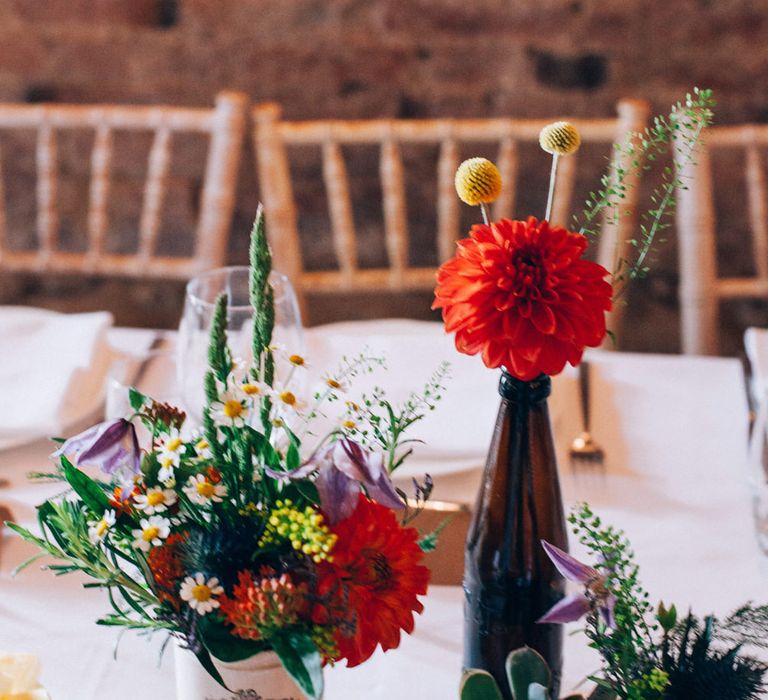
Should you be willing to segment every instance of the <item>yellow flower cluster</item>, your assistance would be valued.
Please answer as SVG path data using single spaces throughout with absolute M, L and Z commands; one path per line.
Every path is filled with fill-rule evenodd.
M 267 521 L 267 527 L 261 539 L 260 544 L 269 544 L 274 543 L 279 539 L 287 539 L 294 549 L 312 557 L 314 562 L 318 563 L 324 560 L 332 561 L 331 551 L 336 542 L 337 538 L 324 523 L 324 517 L 310 506 L 305 507 L 303 511 L 298 510 L 290 499 L 276 501 L 275 507 L 271 512 Z

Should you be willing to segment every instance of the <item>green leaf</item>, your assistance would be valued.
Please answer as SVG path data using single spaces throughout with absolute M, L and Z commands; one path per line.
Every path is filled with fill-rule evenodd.
M 514 700 L 525 700 L 528 696 L 528 689 L 531 684 L 538 683 L 549 689 L 551 682 L 551 673 L 543 657 L 532 649 L 526 646 L 512 651 L 508 656 L 505 665 L 508 679 Z
M 210 654 L 224 662 L 234 662 L 243 660 L 263 651 L 267 648 L 263 642 L 238 638 L 233 635 L 220 623 L 207 616 L 199 620 L 198 627 L 198 637 Z
M 129 402 L 131 407 L 134 411 L 139 411 L 145 404 L 150 403 L 150 400 L 143 394 L 134 388 L 130 386 L 128 393 Z
M 66 457 L 61 458 L 65 477 L 67 481 L 73 489 L 87 506 L 97 514 L 103 513 L 109 506 L 109 499 L 102 487 L 94 480 L 72 465 Z
M 323 690 L 323 682 L 321 658 L 316 645 L 306 633 L 294 632 L 289 632 L 273 637 L 270 642 L 286 670 L 310 700 L 320 700 Z
M 286 465 L 287 469 L 291 471 L 297 469 L 300 465 L 301 460 L 300 456 L 299 451 L 295 443 L 291 441 L 287 450 L 286 457 Z
M 466 669 L 463 674 L 460 686 L 460 700 L 502 700 L 502 695 L 494 679 L 491 674 L 483 670 L 475 669 Z
M 202 666 L 217 683 L 227 690 L 231 690 L 226 685 L 218 670 L 217 670 L 212 661 L 211 656 L 204 645 L 196 655 Z

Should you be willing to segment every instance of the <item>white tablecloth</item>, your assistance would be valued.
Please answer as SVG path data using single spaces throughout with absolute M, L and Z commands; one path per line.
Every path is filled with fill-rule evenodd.
M 634 544 L 643 580 L 652 597 L 703 612 L 725 613 L 747 599 L 765 600 L 768 568 L 754 541 L 746 479 L 747 410 L 742 372 L 738 361 L 727 359 L 595 353 L 593 357 L 594 432 L 608 452 L 607 477 L 574 477 L 563 460 L 563 486 L 567 504 L 586 498 L 605 519 L 625 529 Z M 0 650 L 33 652 L 42 659 L 42 679 L 55 700 L 165 700 L 173 697 L 172 654 L 157 667 L 158 638 L 148 643 L 130 632 L 123 636 L 114 662 L 115 630 L 97 627 L 92 621 L 109 608 L 100 591 L 83 590 L 77 577 L 54 578 L 34 565 L 13 579 L 9 572 L 35 550 L 7 532 L 0 557 Z M 458 357 L 438 324 L 393 321 L 320 327 L 307 332 L 307 354 L 316 373 L 333 364 L 336 352 L 355 353 L 363 343 L 389 351 L 390 374 L 379 379 L 395 396 L 419 384 L 441 359 L 453 361 L 455 378 L 443 403 L 416 432 L 431 442 L 409 469 L 431 468 L 436 480 L 436 497 L 471 502 L 480 477 L 479 468 L 496 409 L 495 373 L 482 368 L 479 359 Z M 356 700 L 360 698 L 455 698 L 461 664 L 461 590 L 457 587 L 433 587 L 425 601 L 425 612 L 417 621 L 415 634 L 405 638 L 397 651 L 377 655 L 357 669 L 328 669 L 326 700 Z M 11 478 L 14 488 L 0 491 L 0 500 L 11 506 L 19 522 L 32 524 L 35 505 L 61 487 L 27 482 L 24 473 L 45 467 L 50 445 L 42 441 L 0 453 L 0 475 Z M 579 423 L 574 372 L 556 378 L 550 403 L 557 447 L 562 459 Z M 597 666 L 579 635 L 566 637 L 565 691 Z M 146 333 L 122 333 L 122 342 L 146 343 Z

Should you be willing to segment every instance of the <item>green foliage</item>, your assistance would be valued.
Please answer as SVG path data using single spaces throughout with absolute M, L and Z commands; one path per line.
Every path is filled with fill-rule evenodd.
M 477 669 L 469 669 L 464 671 L 462 676 L 459 694 L 461 700 L 502 700 L 502 695 L 492 675 L 485 671 Z
M 214 378 L 224 383 L 231 370 L 231 356 L 227 344 L 227 316 L 228 298 L 227 294 L 223 293 L 217 297 L 211 322 L 208 351 L 208 365 Z M 209 379 L 206 378 L 206 393 L 210 399 Z
M 323 680 L 321 658 L 316 645 L 308 635 L 296 632 L 291 632 L 274 637 L 272 641 L 272 646 L 287 671 L 310 700 L 319 700 L 323 692 Z
M 590 641 L 590 645 L 599 650 L 604 660 L 603 674 L 606 687 L 615 690 L 620 697 L 629 700 L 658 697 L 658 694 L 646 694 L 635 685 L 656 667 L 656 646 L 653 636 L 654 626 L 646 620 L 652 612 L 648 595 L 639 582 L 639 567 L 634 563 L 632 547 L 623 532 L 611 526 L 605 526 L 585 503 L 569 514 L 569 520 L 578 539 L 594 556 L 597 568 L 606 575 L 606 586 L 615 597 L 615 628 L 609 628 L 595 609 L 588 614 L 585 633 Z
M 547 690 L 552 682 L 551 673 L 543 657 L 534 650 L 528 647 L 523 647 L 513 651 L 508 655 L 505 665 L 508 682 L 515 700 L 533 700 L 541 693 L 535 689 L 533 697 L 530 693 L 531 685 L 538 685 Z
M 595 612 L 588 613 L 585 634 L 604 660 L 601 675 L 593 679 L 609 698 L 616 696 L 624 700 L 755 700 L 765 689 L 763 678 L 768 666 L 741 653 L 744 646 L 768 647 L 768 606 L 744 605 L 722 622 L 710 615 L 702 623 L 690 613 L 683 620 L 679 619 L 676 606 L 660 603 L 654 614 L 638 578 L 638 570 L 630 544 L 622 532 L 604 525 L 585 503 L 568 516 L 577 537 L 598 562 L 595 566 L 606 575 L 606 586 L 615 598 L 615 628 L 608 628 Z
M 712 121 L 714 102 L 711 90 L 694 88 L 693 94 L 687 94 L 684 101 L 675 103 L 668 116 L 656 115 L 651 126 L 640 133 L 632 133 L 618 149 L 616 157 L 627 160 L 631 165 L 627 168 L 618 168 L 614 173 L 611 168 L 602 176 L 600 189 L 589 194 L 581 219 L 574 222 L 580 233 L 594 238 L 599 235 L 601 227 L 600 214 L 608 213 L 601 221 L 614 225 L 623 214 L 622 205 L 633 180 L 642 172 L 651 170 L 657 161 L 674 153 L 679 168 L 693 161 L 696 146 L 703 131 Z M 644 276 L 648 270 L 647 262 L 660 232 L 669 226 L 676 205 L 675 192 L 677 188 L 686 186 L 675 170 L 667 164 L 661 170 L 661 183 L 650 196 L 651 206 L 641 215 L 639 236 L 628 241 L 634 252 L 630 259 L 618 258 L 613 269 L 614 300 L 620 297 L 631 279 Z
M 766 688 L 763 678 L 768 666 L 754 658 L 740 655 L 742 643 L 718 647 L 714 646 L 719 637 L 718 622 L 714 616 L 707 616 L 702 623 L 690 613 L 664 636 L 663 664 L 669 678 L 669 685 L 664 696 L 667 700 L 708 700 L 713 697 L 722 700 L 756 700 L 764 696 Z M 750 616 L 745 606 L 731 616 L 721 625 L 726 638 L 733 632 L 734 616 L 738 618 L 737 628 L 745 622 L 750 639 L 755 622 L 749 621 Z M 764 627 L 760 645 L 765 646 Z M 761 613 L 757 612 L 756 619 L 760 618 Z

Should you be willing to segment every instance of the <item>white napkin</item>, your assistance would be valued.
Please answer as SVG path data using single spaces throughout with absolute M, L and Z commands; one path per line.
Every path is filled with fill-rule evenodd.
M 49 700 L 49 694 L 39 685 L 38 678 L 40 665 L 37 657 L 30 654 L 0 654 L 0 700 Z
M 0 402 L 0 448 L 41 436 L 58 436 L 69 426 L 85 418 L 98 407 L 103 389 L 104 377 L 110 363 L 110 354 L 105 339 L 105 331 L 112 323 L 112 316 L 105 312 L 66 315 L 40 309 L 20 307 L 0 307 L 0 384 L 2 391 Z

